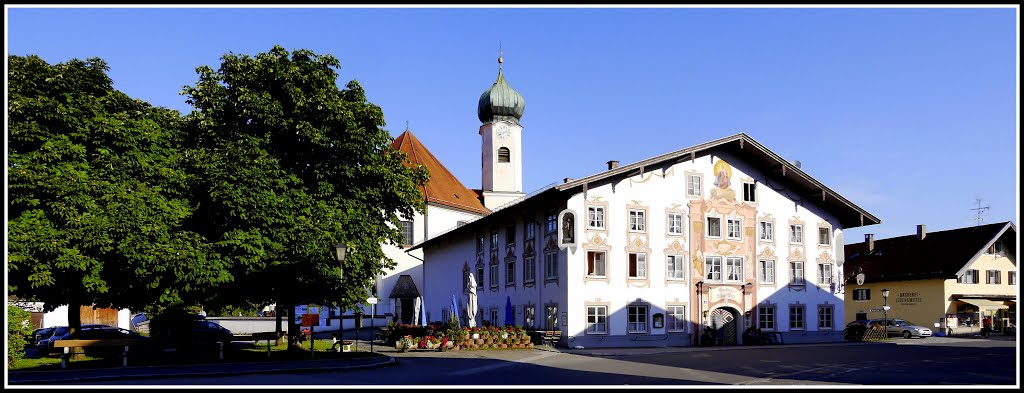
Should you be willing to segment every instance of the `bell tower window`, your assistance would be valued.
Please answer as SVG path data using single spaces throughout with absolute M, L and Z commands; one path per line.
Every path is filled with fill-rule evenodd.
M 506 163 L 510 162 L 510 150 L 506 147 L 500 147 L 498 150 L 498 160 L 496 160 L 500 163 Z

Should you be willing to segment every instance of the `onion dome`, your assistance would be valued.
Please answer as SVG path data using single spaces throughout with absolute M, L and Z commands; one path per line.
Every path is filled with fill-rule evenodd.
M 517 124 L 522 116 L 525 109 L 525 101 L 519 93 L 510 87 L 504 78 L 501 68 L 502 57 L 498 57 L 499 73 L 497 79 L 492 86 L 483 92 L 480 97 L 478 105 L 478 118 L 484 124 L 502 120 L 508 121 Z

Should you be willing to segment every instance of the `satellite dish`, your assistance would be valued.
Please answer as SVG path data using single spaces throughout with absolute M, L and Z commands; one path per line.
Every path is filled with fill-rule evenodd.
M 799 160 L 795 160 L 792 162 L 795 167 L 796 165 L 796 168 L 800 169 L 802 164 Z

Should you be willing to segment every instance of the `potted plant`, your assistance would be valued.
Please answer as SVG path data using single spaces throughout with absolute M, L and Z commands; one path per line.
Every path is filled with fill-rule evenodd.
M 401 337 L 396 343 L 396 347 L 402 351 L 402 352 L 406 352 L 413 348 L 417 344 L 413 340 L 412 335 L 407 335 Z

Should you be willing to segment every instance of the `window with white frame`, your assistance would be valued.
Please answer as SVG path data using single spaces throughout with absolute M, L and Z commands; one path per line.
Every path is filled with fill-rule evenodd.
M 499 271 L 497 262 L 492 262 L 489 267 L 489 279 L 491 288 L 497 288 L 499 283 L 498 278 L 498 273 Z
M 405 220 L 400 221 L 402 234 L 403 238 L 403 245 L 409 245 L 414 244 L 414 240 L 413 221 Z
M 601 305 L 594 306 L 587 306 L 587 334 L 608 334 L 607 323 L 607 306 Z
M 773 260 L 758 260 L 758 274 L 760 283 L 769 284 L 774 284 L 775 273 L 774 269 L 775 261 Z
M 685 332 L 687 327 L 686 314 L 685 306 L 679 305 L 670 305 L 666 307 L 667 320 L 666 329 L 670 332 Z
M 741 281 L 743 276 L 743 259 L 740 257 L 727 257 L 726 260 L 725 272 L 727 281 Z
M 605 212 L 604 207 L 598 206 L 588 206 L 588 229 L 605 229 Z
M 766 330 L 775 330 L 775 323 L 776 319 L 775 314 L 775 305 L 762 305 L 758 307 L 758 328 Z
M 870 288 L 861 288 L 859 289 L 855 289 L 853 293 L 853 300 L 858 301 L 863 301 L 870 300 Z
M 722 257 L 718 256 L 706 256 L 705 259 L 705 269 L 706 275 L 705 279 L 712 281 L 722 281 Z
M 986 284 L 1001 284 L 1001 271 L 993 269 L 986 270 Z
M 683 215 L 680 213 L 668 213 L 668 235 L 683 235 Z
M 524 228 L 524 240 L 531 240 L 535 239 L 536 225 L 533 221 L 526 221 Z
M 645 305 L 629 305 L 627 313 L 628 322 L 627 331 L 629 333 L 645 333 L 648 331 L 647 320 L 647 313 L 648 307 Z
M 478 235 L 477 238 L 477 251 L 478 255 L 483 253 L 485 244 L 483 235 Z
M 769 221 L 759 221 L 759 240 L 764 241 L 769 241 L 769 242 L 774 240 L 773 223 Z
M 524 284 L 529 283 L 535 282 L 536 272 L 536 265 L 534 256 L 524 257 L 524 278 L 523 280 Z
M 1008 274 L 1008 285 L 1016 285 L 1016 272 L 1014 271 L 1009 271 Z
M 717 217 L 707 217 L 707 237 L 716 238 L 720 238 L 722 235 L 721 218 Z
M 970 269 L 965 271 L 963 275 L 959 277 L 957 282 L 963 284 L 979 284 L 979 274 L 978 270 L 974 269 Z
M 558 262 L 557 253 L 546 253 L 545 256 L 545 279 L 558 279 Z
M 506 285 L 515 285 L 516 269 L 516 263 L 515 259 L 510 259 L 505 261 L 506 269 Z
M 742 223 L 740 219 L 727 219 L 727 238 L 735 240 L 741 240 L 741 233 Z
M 746 202 L 756 202 L 756 183 L 743 183 L 743 200 Z
M 506 245 L 511 245 L 515 244 L 516 240 L 516 235 L 515 224 L 511 224 L 513 225 L 508 225 L 506 228 Z
M 629 210 L 629 230 L 632 232 L 645 232 L 645 211 L 641 210 Z
M 818 330 L 829 330 L 833 329 L 833 307 L 830 305 L 818 305 Z
M 833 264 L 829 263 L 818 263 L 818 284 L 830 284 L 833 282 L 832 269 Z
M 628 270 L 629 278 L 638 279 L 647 278 L 647 272 L 646 253 L 629 253 L 628 256 L 629 261 L 628 264 Z
M 545 233 L 546 235 L 555 234 L 557 231 L 557 213 L 554 211 L 548 211 L 546 215 L 545 224 L 546 222 Z
M 489 312 L 491 317 L 490 321 L 494 324 L 496 325 L 499 323 L 498 316 L 498 309 L 495 307 L 489 308 Z
M 805 283 L 804 268 L 804 261 L 790 261 L 790 285 L 802 285 Z
M 805 306 L 801 305 L 791 305 L 789 308 L 789 326 L 790 330 L 805 330 Z
M 818 227 L 818 245 L 823 246 L 827 246 L 831 245 L 831 229 L 828 227 Z
M 681 255 L 668 255 L 666 258 L 666 277 L 671 280 L 686 279 L 686 258 Z
M 803 244 L 803 238 L 802 225 L 798 224 L 790 225 L 790 243 L 795 244 Z
M 701 177 L 698 175 L 687 175 L 687 196 L 701 196 Z
M 477 272 L 476 276 L 479 282 L 478 283 L 478 291 L 484 288 L 485 280 L 484 272 L 484 268 L 482 264 L 478 264 L 477 267 Z
M 498 241 L 498 234 L 497 230 L 495 230 L 490 233 L 490 249 L 492 250 L 496 250 L 499 248 Z
M 588 251 L 587 254 L 588 261 L 587 272 L 587 276 L 594 277 L 606 277 L 606 253 L 598 251 Z
M 529 328 L 535 328 L 535 306 L 531 305 L 524 305 L 524 327 Z

